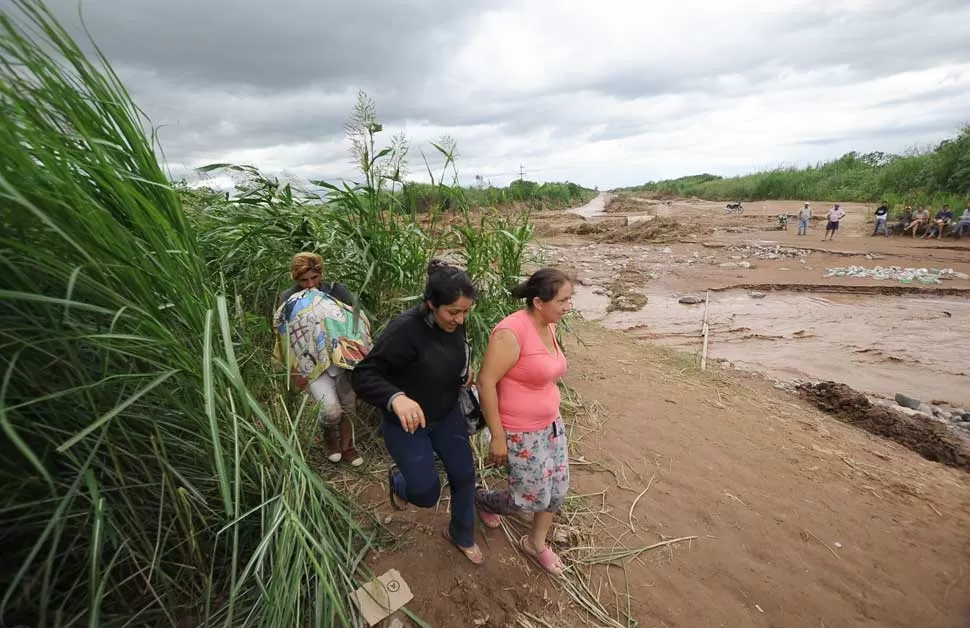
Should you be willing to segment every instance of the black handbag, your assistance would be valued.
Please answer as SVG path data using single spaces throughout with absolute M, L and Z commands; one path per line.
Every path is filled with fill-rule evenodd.
M 465 346 L 466 362 L 460 377 L 459 404 L 460 409 L 466 421 L 469 435 L 474 435 L 483 429 L 486 425 L 485 419 L 480 404 L 476 385 L 465 386 L 470 369 L 471 351 L 470 346 L 466 340 Z
M 474 435 L 483 429 L 486 425 L 485 418 L 480 406 L 477 389 L 478 388 L 473 385 L 466 388 L 462 388 L 459 394 L 459 403 L 467 424 L 469 435 Z

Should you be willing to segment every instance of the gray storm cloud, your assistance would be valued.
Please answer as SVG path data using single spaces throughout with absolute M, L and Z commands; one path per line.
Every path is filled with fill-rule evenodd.
M 484 12 L 517 11 L 530 3 L 430 0 L 395 3 L 373 0 L 350 2 L 223 0 L 150 2 L 146 0 L 86 0 L 81 7 L 87 28 L 159 131 L 167 160 L 175 172 L 234 155 L 264 157 L 277 168 L 305 172 L 321 169 L 320 177 L 350 175 L 341 129 L 359 88 L 373 95 L 386 128 L 424 137 L 445 131 L 456 138 L 469 170 L 510 170 L 526 159 L 535 164 L 537 177 L 574 178 L 593 185 L 602 174 L 631 179 L 602 184 L 636 183 L 659 175 L 646 170 L 665 133 L 677 138 L 684 128 L 716 118 L 720 111 L 744 106 L 744 100 L 770 95 L 793 77 L 803 77 L 803 89 L 837 89 L 852 103 L 867 81 L 945 65 L 956 67 L 954 82 L 913 93 L 869 94 L 874 108 L 906 107 L 922 100 L 935 105 L 932 119 L 899 119 L 886 124 L 884 139 L 890 146 L 954 132 L 967 119 L 970 57 L 970 6 L 965 2 L 884 3 L 862 10 L 804 4 L 797 8 L 662 34 L 663 46 L 654 45 L 649 34 L 665 27 L 635 2 L 629 18 L 645 20 L 639 55 L 581 71 L 567 63 L 542 69 L 540 82 L 520 84 L 491 80 L 480 83 L 476 68 L 455 64 L 482 24 Z M 779 138 L 778 163 L 842 147 L 845 129 L 833 126 L 832 132 L 806 131 L 802 153 L 785 152 L 800 136 Z M 584 41 L 581 32 L 547 32 L 541 20 L 529 22 L 536 39 L 575 47 L 570 58 L 583 58 L 592 44 L 598 53 L 610 53 L 609 32 Z M 765 158 L 763 147 L 753 156 L 740 147 L 737 162 L 708 163 L 702 150 L 689 159 L 690 145 L 664 161 L 697 170 L 736 171 Z M 53 0 L 49 6 L 78 34 L 78 3 L 68 0 Z M 624 151 L 630 166 L 624 171 L 610 165 L 603 142 Z M 879 130 L 860 129 L 867 143 L 879 143 Z M 494 61 L 486 48 L 477 62 L 486 70 Z M 824 100 L 815 106 L 819 116 L 834 116 Z M 516 41 L 494 41 L 494 46 L 515 45 Z

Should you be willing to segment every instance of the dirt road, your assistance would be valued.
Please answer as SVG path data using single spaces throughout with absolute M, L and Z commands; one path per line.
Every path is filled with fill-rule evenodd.
M 613 196 L 607 193 L 601 193 L 588 203 L 579 207 L 574 208 L 567 210 L 568 212 L 582 217 L 586 219 L 596 218 L 602 216 L 605 212 L 606 205 Z

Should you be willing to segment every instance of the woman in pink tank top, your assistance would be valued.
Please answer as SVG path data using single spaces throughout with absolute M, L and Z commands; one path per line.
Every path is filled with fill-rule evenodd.
M 484 357 L 478 380 L 481 405 L 491 436 L 490 454 L 495 465 L 507 465 L 509 476 L 508 489 L 499 491 L 477 490 L 476 499 L 479 515 L 485 525 L 492 528 L 500 526 L 502 513 L 533 512 L 531 532 L 520 539 L 521 548 L 544 569 L 559 576 L 564 568 L 561 560 L 546 543 L 546 537 L 556 514 L 564 502 L 569 482 L 568 447 L 562 419 L 559 412 L 560 396 L 556 381 L 566 373 L 567 363 L 555 336 L 555 326 L 571 308 L 572 282 L 562 271 L 544 267 L 512 291 L 513 296 L 526 299 L 526 308 L 506 317 L 494 329 Z

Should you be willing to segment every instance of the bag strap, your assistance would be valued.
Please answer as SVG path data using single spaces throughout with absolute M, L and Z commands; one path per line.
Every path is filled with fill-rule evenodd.
M 466 381 L 470 370 L 471 350 L 470 344 L 466 338 L 464 343 L 465 359 L 465 363 L 462 371 L 460 375 L 461 382 Z

